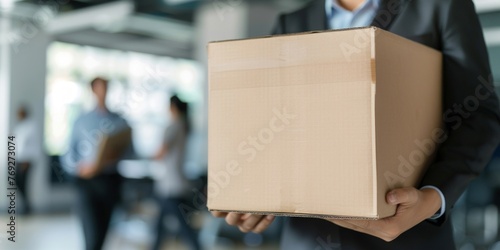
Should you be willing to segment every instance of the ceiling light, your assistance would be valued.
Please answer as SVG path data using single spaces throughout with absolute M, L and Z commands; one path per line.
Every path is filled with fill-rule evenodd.
M 15 2 L 20 0 L 0 0 L 0 9 L 7 10 L 9 10 L 13 8 Z

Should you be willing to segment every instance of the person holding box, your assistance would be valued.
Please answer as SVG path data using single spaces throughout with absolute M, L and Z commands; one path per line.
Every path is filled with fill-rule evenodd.
M 90 84 L 97 101 L 97 106 L 94 110 L 79 117 L 74 124 L 70 140 L 68 152 L 63 157 L 62 162 L 64 168 L 73 178 L 77 193 L 77 211 L 82 223 L 86 250 L 97 250 L 102 248 L 114 207 L 118 203 L 121 191 L 122 178 L 116 170 L 117 161 L 120 154 L 116 152 L 114 156 L 107 155 L 105 160 L 102 155 L 103 151 L 102 147 L 104 142 L 109 136 L 118 134 L 129 129 L 127 122 L 119 115 L 109 111 L 106 105 L 106 98 L 108 81 L 102 78 L 95 78 Z
M 491 69 L 482 31 L 472 0 L 445 0 L 423 1 L 399 0 L 312 0 L 307 6 L 293 13 L 280 15 L 273 34 L 286 34 L 319 30 L 374 26 L 391 32 L 440 51 L 443 55 L 443 120 L 446 133 L 442 135 L 445 140 L 439 145 L 434 162 L 430 166 L 418 188 L 407 187 L 393 190 L 387 193 L 385 202 L 398 206 L 395 216 L 375 221 L 298 218 L 289 218 L 285 227 L 281 245 L 281 249 L 455 249 L 452 228 L 449 216 L 454 204 L 467 187 L 468 183 L 480 174 L 500 142 L 500 110 L 497 96 L 494 91 Z M 228 224 L 236 226 L 243 232 L 263 232 L 272 222 L 275 217 L 247 214 L 213 212 L 214 216 L 224 218 Z

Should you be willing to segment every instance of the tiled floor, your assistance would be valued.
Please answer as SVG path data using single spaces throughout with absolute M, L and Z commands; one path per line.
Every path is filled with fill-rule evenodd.
M 14 243 L 7 241 L 7 236 L 4 229 L 0 229 L 0 250 L 83 250 L 83 238 L 78 218 L 71 214 L 60 214 L 58 215 L 37 215 L 24 217 L 16 219 L 16 242 Z M 109 233 L 103 250 L 148 250 L 151 239 L 148 234 L 147 226 L 138 222 L 129 222 L 115 226 Z M 216 250 L 251 249 L 268 250 L 277 249 L 277 246 L 262 246 L 258 248 L 249 248 L 239 245 L 237 246 L 234 245 L 230 246 L 216 246 Z M 181 243 L 173 241 L 165 243 L 164 249 L 170 249 L 181 250 L 185 249 Z M 9 218 L 5 215 L 0 215 L 0 225 L 6 225 Z
M 46 215 L 44 216 L 34 216 L 20 217 L 16 218 L 16 242 L 14 243 L 6 240 L 6 235 L 2 233 L 0 240 L 0 249 L 15 250 L 81 250 L 83 245 L 82 241 L 82 237 L 78 221 L 76 217 L 69 215 Z M 9 222 L 8 221 L 6 216 L 2 215 L 0 219 L 2 226 Z M 0 230 L 3 232 L 6 230 Z

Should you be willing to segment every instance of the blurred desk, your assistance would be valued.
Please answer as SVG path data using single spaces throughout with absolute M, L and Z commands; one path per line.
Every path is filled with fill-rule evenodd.
M 150 160 L 123 160 L 118 163 L 118 173 L 125 178 L 130 179 L 143 179 L 148 178 L 153 179 L 154 169 L 158 167 L 158 163 Z

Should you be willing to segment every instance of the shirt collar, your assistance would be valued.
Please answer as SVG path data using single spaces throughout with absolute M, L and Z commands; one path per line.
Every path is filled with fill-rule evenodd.
M 327 18 L 331 18 L 333 11 L 334 10 L 338 12 L 339 11 L 348 11 L 339 5 L 338 0 L 325 0 L 325 9 L 327 16 Z M 353 12 L 354 14 L 357 10 L 358 11 L 366 6 L 371 4 L 376 9 L 378 9 L 380 4 L 380 1 L 382 0 L 365 0 L 365 2 L 354 11 Z
M 89 113 L 91 113 L 97 116 L 102 117 L 106 117 L 111 115 L 111 112 L 106 108 L 107 109 L 102 109 L 98 107 L 96 107 Z

